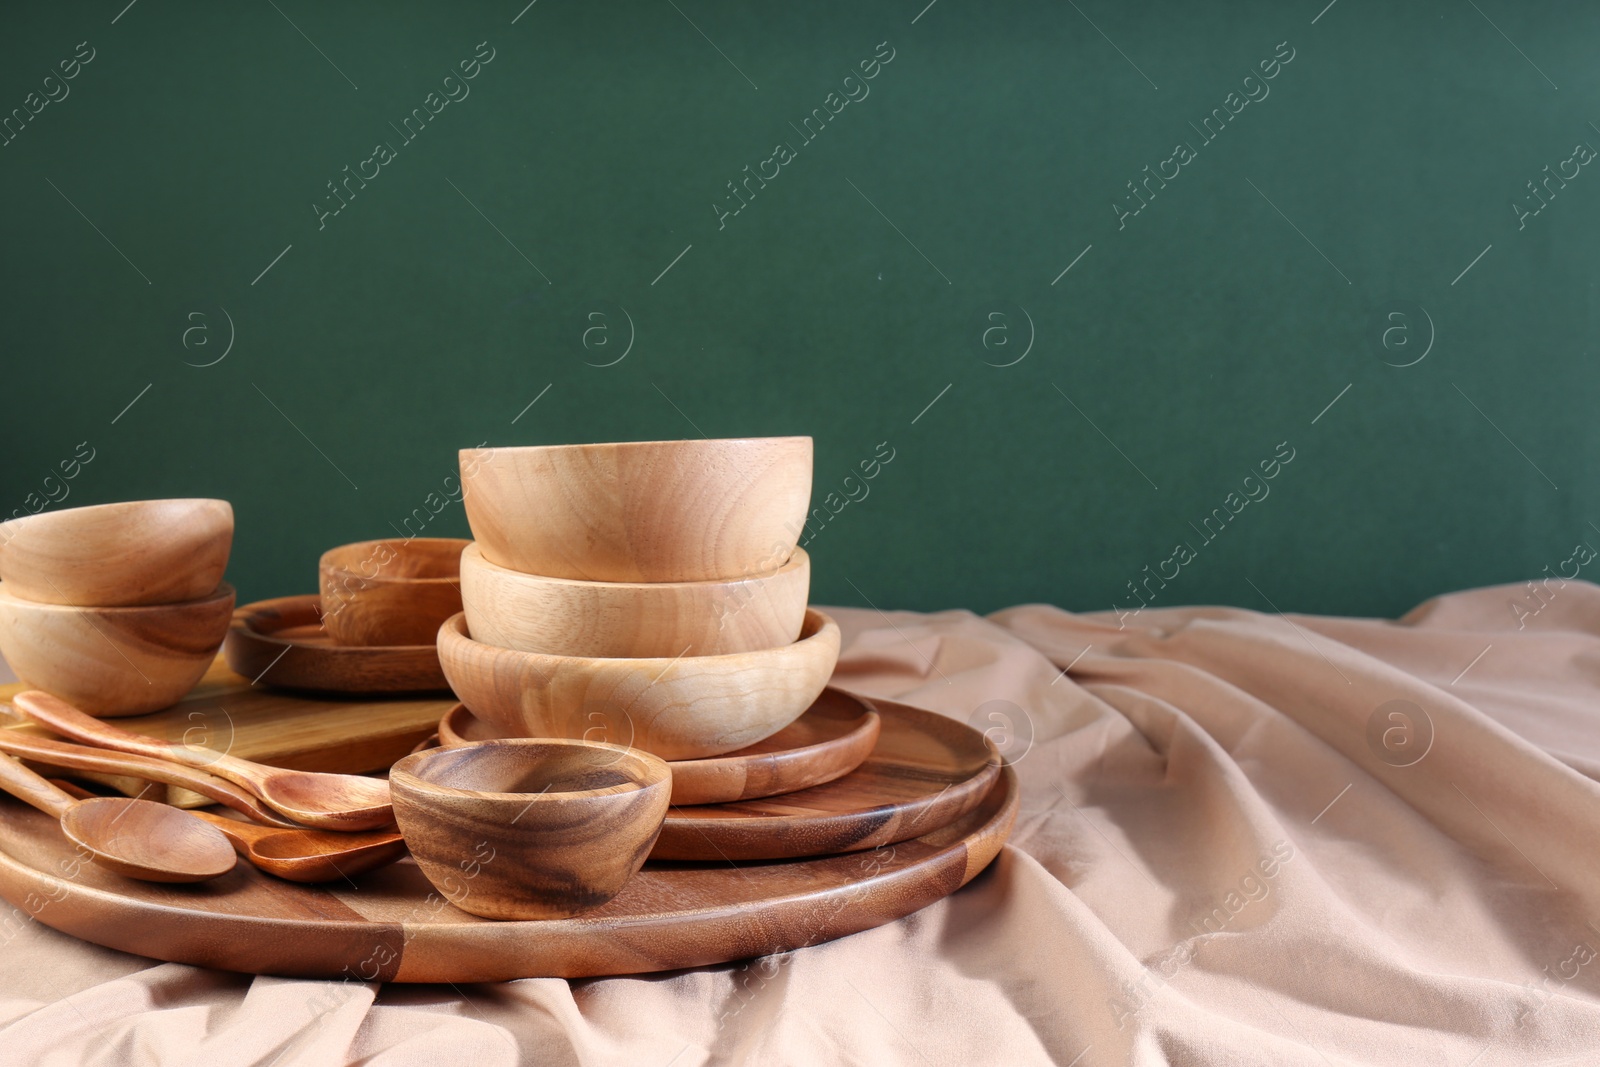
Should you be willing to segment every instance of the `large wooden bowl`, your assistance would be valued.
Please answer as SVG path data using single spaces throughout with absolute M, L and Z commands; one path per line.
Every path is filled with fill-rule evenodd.
M 569 656 L 614 657 L 660 657 L 721 655 L 784 646 L 798 639 L 809 594 L 810 560 L 798 547 L 787 562 L 766 574 L 742 579 L 695 582 L 629 583 L 580 581 L 529 574 L 498 566 L 484 558 L 480 547 L 473 543 L 460 557 L 460 592 L 469 632 L 479 641 L 504 648 Z
M 379 539 L 344 545 L 324 552 L 318 564 L 323 627 L 337 643 L 355 646 L 421 645 L 431 643 L 444 620 L 463 609 L 460 576 L 461 553 L 472 542 L 453 538 Z
M 391 770 L 389 782 L 396 820 L 415 861 L 440 894 L 461 910 L 493 919 L 551 919 L 574 915 L 609 901 L 640 868 L 658 837 L 670 801 L 671 773 L 666 763 L 647 753 L 586 741 L 518 739 L 423 751 L 401 759 Z
M 804 713 L 828 682 L 839 653 L 840 633 L 837 624 L 821 612 L 809 608 L 798 641 L 779 648 L 721 656 L 631 659 L 570 657 L 503 649 L 472 639 L 463 614 L 451 618 L 439 629 L 439 660 L 452 689 L 466 706 L 500 736 L 580 738 L 637 747 L 667 759 L 695 759 L 735 751 L 776 733 Z
M 85 606 L 129 606 L 186 602 L 208 597 L 218 589 L 230 555 L 235 518 L 229 502 L 215 499 L 165 499 L 96 505 L 26 516 L 0 523 L 0 578 L 10 595 L 37 602 Z
M 469 449 L 459 452 L 466 517 L 486 559 L 513 570 L 553 577 L 606 582 L 687 582 L 743 578 L 768 572 L 789 559 L 804 527 L 812 480 L 812 440 L 808 437 L 788 437 Z
M 225 583 L 208 597 L 181 603 L 125 607 L 80 607 L 39 603 L 11 595 L 8 582 L 0 585 L 0 654 L 24 683 L 59 697 L 95 716 L 115 716 L 139 714 L 171 706 L 193 689 L 212 662 L 228 630 L 236 591 Z

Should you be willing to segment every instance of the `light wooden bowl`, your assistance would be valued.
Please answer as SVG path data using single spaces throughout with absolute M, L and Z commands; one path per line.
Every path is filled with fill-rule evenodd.
M 586 741 L 518 739 L 423 751 L 403 758 L 392 768 L 389 781 L 396 820 L 415 861 L 440 894 L 461 910 L 492 919 L 545 919 L 571 916 L 609 901 L 639 869 L 657 839 L 670 801 L 671 771 L 665 762 L 646 753 Z
M 461 482 L 467 519 L 486 560 L 513 570 L 559 578 L 612 582 L 693 582 L 742 578 L 768 572 L 789 559 L 804 527 L 812 481 L 812 441 L 809 436 L 474 449 L 460 451 Z
M 816 609 L 808 609 L 798 641 L 783 647 L 721 656 L 631 659 L 570 657 L 503 649 L 472 639 L 462 614 L 442 625 L 438 640 L 440 663 L 454 692 L 486 725 L 501 736 L 580 738 L 636 747 L 670 760 L 700 758 L 734 751 L 774 734 L 802 715 L 830 679 L 840 648 L 838 624 Z
M 787 563 L 763 575 L 723 581 L 643 583 L 590 582 L 528 574 L 498 566 L 486 560 L 475 543 L 461 555 L 461 596 L 469 632 L 479 641 L 504 648 L 557 655 L 603 657 L 660 657 L 720 655 L 778 647 L 794 642 L 800 631 L 809 594 L 810 560 L 804 550 L 796 548 Z
M 26 516 L 0 523 L 0 578 L 10 595 L 37 602 L 87 606 L 128 606 L 187 602 L 210 596 L 219 586 L 229 558 L 234 527 L 233 507 L 226 501 L 214 499 L 166 499 L 94 505 Z
M 0 585 L 0 654 L 27 687 L 42 689 L 91 714 L 104 717 L 139 714 L 171 706 L 194 688 L 211 664 L 228 631 L 236 591 L 226 583 L 209 596 L 182 603 L 124 607 L 81 607 L 39 603 L 12 595 L 9 581 Z
M 444 620 L 463 609 L 460 576 L 461 553 L 472 542 L 453 538 L 417 538 L 409 539 L 385 539 L 349 544 L 326 551 L 318 562 L 323 627 L 337 643 L 355 646 L 419 645 L 431 643 Z

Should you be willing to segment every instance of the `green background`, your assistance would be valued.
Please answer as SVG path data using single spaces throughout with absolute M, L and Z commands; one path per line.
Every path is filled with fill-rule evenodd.
M 1156 601 L 1389 615 L 1447 589 L 1533 577 L 1599 536 L 1595 486 L 1595 267 L 1600 175 L 1588 166 L 1521 230 L 1511 204 L 1581 141 L 1600 146 L 1595 7 L 1456 0 L 1131 5 L 938 3 L 763 5 L 687 0 L 602 4 L 216 4 L 115 1 L 7 10 L 0 42 L 0 111 L 16 107 L 84 40 L 96 56 L 0 155 L 6 403 L 0 514 L 20 508 L 81 441 L 96 450 L 60 506 L 175 494 L 228 497 L 239 518 L 231 575 L 244 600 L 314 590 L 317 554 L 336 543 L 388 535 L 452 475 L 459 446 L 805 433 L 816 437 L 816 504 L 886 440 L 896 458 L 810 542 L 818 602 L 985 610 L 1036 599 L 1086 611 L 1133 603 L 1125 587 L 1187 540 L 1201 550 Z M 482 41 L 495 58 L 343 211 L 320 228 L 313 207 L 345 164 L 353 168 Z M 883 41 L 895 58 L 740 214 L 717 224 L 727 182 L 759 163 Z M 1200 545 L 1196 525 L 1286 440 L 1296 457 L 1212 544 Z M 1295 57 L 1211 144 L 1191 129 L 1282 43 Z M 1198 146 L 1195 160 L 1120 230 L 1113 204 L 1182 140 Z M 421 532 L 466 535 L 456 503 Z

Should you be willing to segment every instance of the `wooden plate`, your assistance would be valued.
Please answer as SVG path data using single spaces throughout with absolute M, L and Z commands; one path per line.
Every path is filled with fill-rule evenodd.
M 428 692 L 448 690 L 434 645 L 360 647 L 338 645 L 322 630 L 319 595 L 309 594 L 262 601 L 236 608 L 222 651 L 232 670 L 253 682 L 294 690 L 356 694 Z
M 820 855 L 868 849 L 908 839 L 958 818 L 983 801 L 1000 769 L 1000 756 L 983 734 L 958 720 L 893 702 L 877 701 L 881 729 L 873 752 L 856 770 L 825 784 L 775 797 L 670 809 L 651 857 L 660 860 L 738 861 Z
M 648 864 L 613 900 L 578 919 L 495 922 L 459 911 L 434 892 L 410 860 L 357 877 L 353 888 L 341 891 L 273 879 L 244 864 L 212 882 L 181 886 L 142 883 L 123 878 L 80 859 L 53 819 L 8 798 L 0 802 L 0 896 L 52 928 L 119 950 L 183 964 L 293 977 L 411 982 L 478 982 L 542 976 L 571 978 L 647 972 L 713 964 L 804 947 L 893 921 L 950 894 L 978 874 L 998 853 L 1014 825 L 1019 796 L 1015 774 L 1007 766 L 975 809 L 937 830 L 871 852 L 734 868 L 726 864 Z M 471 880 L 464 872 L 460 892 L 471 893 Z
M 829 687 L 798 720 L 763 741 L 722 757 L 671 762 L 673 777 L 672 801 L 678 805 L 697 805 L 767 797 L 792 792 L 829 782 L 856 769 L 873 749 L 879 734 L 880 715 L 865 701 Z M 447 747 L 497 737 L 494 732 L 459 702 L 439 721 L 439 742 Z

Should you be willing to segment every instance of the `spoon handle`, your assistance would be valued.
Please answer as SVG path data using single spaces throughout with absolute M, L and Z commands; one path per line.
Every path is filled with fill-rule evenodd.
M 75 802 L 71 796 L 57 788 L 10 756 L 0 755 L 0 789 L 38 809 L 59 819 L 72 808 Z
M 13 707 L 29 719 L 63 736 L 92 746 L 184 764 L 204 770 L 221 756 L 162 741 L 115 727 L 90 716 L 63 700 L 39 690 L 29 690 L 12 697 Z
M 117 752 L 44 738 L 14 730 L 0 729 L 0 751 L 58 767 L 132 777 L 187 789 L 234 809 L 258 822 L 281 828 L 298 828 L 299 824 L 280 816 L 264 805 L 249 791 L 228 781 L 189 767 L 144 756 Z

